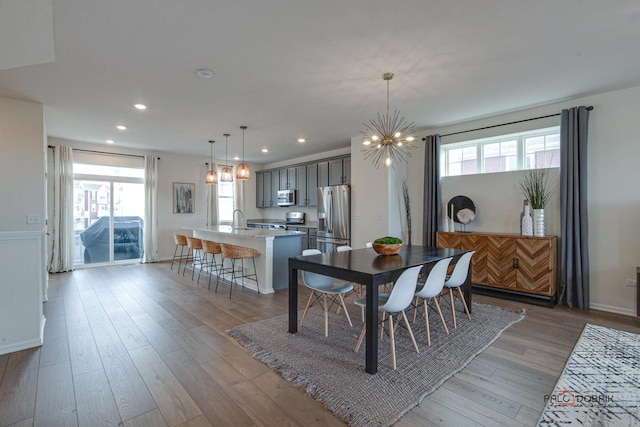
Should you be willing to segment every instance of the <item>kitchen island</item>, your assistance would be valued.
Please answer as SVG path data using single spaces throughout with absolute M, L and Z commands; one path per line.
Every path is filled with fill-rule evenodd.
M 267 229 L 241 228 L 233 228 L 229 226 L 212 226 L 199 228 L 189 228 L 195 237 L 220 243 L 227 243 L 256 249 L 261 255 L 255 259 L 258 280 L 259 292 L 267 294 L 282 289 L 288 289 L 288 258 L 301 255 L 302 251 L 302 240 L 305 236 L 305 232 Z M 244 281 L 244 286 L 257 291 L 255 282 L 251 280 Z M 253 269 L 250 263 L 245 263 L 245 268 Z

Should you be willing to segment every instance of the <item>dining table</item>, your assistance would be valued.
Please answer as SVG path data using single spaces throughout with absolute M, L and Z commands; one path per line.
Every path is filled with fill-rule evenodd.
M 290 257 L 288 261 L 289 271 L 289 333 L 298 332 L 298 271 L 302 270 L 320 274 L 362 285 L 366 288 L 366 307 L 365 312 L 366 334 L 365 371 L 370 374 L 376 374 L 378 370 L 378 313 L 377 304 L 380 286 L 397 280 L 405 269 L 423 264 L 425 274 L 438 261 L 445 258 L 452 258 L 452 265 L 467 251 L 463 249 L 441 248 L 405 244 L 397 255 L 378 255 L 373 248 L 352 249 L 348 251 L 324 253 L 314 255 Z M 463 292 L 470 313 L 472 309 L 471 298 L 471 264 L 463 288 Z

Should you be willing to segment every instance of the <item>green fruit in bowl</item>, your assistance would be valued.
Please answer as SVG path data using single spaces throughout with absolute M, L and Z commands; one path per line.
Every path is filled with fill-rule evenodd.
M 399 244 L 403 243 L 401 238 L 394 237 L 390 236 L 386 236 L 381 238 L 376 239 L 373 243 L 380 244 Z

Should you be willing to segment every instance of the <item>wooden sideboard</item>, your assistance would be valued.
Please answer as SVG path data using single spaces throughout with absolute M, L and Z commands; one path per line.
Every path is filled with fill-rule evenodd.
M 556 293 L 557 261 L 557 236 L 536 237 L 514 234 L 451 232 L 437 232 L 437 246 L 471 250 L 475 251 L 472 261 L 472 282 L 477 290 L 486 290 L 499 292 L 487 292 L 492 295 L 501 294 L 509 296 L 519 296 L 530 297 L 534 300 L 540 300 L 551 305 L 555 303 Z

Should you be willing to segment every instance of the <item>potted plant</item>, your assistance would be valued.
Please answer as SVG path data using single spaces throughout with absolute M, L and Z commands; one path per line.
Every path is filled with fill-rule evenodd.
M 524 196 L 528 201 L 530 206 L 533 211 L 534 236 L 545 236 L 544 223 L 544 210 L 546 205 L 555 191 L 555 187 L 551 181 L 548 167 L 547 169 L 530 169 L 523 172 L 520 182 L 520 187 Z

